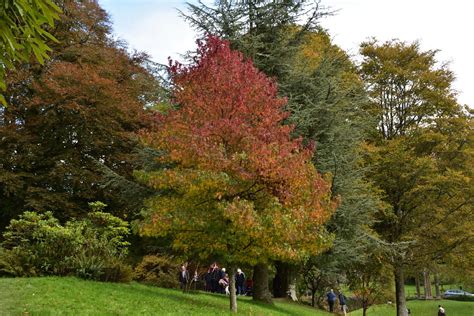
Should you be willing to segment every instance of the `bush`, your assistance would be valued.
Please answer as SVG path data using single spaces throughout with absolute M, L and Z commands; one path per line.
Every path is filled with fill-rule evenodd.
M 12 220 L 10 224 L 3 235 L 4 239 L 2 246 L 3 248 L 1 258 L 1 270 L 12 275 L 17 276 L 56 275 L 65 275 L 71 272 L 71 259 L 80 247 L 81 241 L 81 237 L 78 231 L 68 229 L 60 225 L 58 220 L 54 218 L 51 212 L 40 214 L 33 212 L 26 212 L 17 220 Z
M 158 255 L 150 255 L 143 257 L 142 261 L 135 267 L 133 275 L 134 279 L 141 282 L 165 288 L 179 288 L 178 274 L 179 270 L 179 264 L 173 261 L 172 258 Z
M 63 227 L 53 216 L 51 212 L 39 214 L 34 212 L 26 212 L 17 220 L 12 220 L 3 235 L 4 239 L 0 253 L 0 271 L 3 275 L 20 276 L 63 275 L 73 274 L 79 277 L 87 279 L 110 281 L 130 281 L 132 272 L 131 267 L 122 262 L 127 253 L 128 242 L 123 239 L 129 232 L 128 223 L 108 213 L 102 212 L 105 204 L 98 202 L 90 204 L 93 212 L 88 214 L 87 219 L 68 221 Z
M 131 266 L 117 259 L 112 259 L 107 265 L 104 269 L 104 273 L 102 276 L 101 281 L 112 282 L 130 282 L 133 278 L 133 270 Z
M 444 298 L 448 300 L 461 301 L 474 302 L 474 296 L 462 295 L 455 295 L 457 296 L 452 296 L 446 297 Z

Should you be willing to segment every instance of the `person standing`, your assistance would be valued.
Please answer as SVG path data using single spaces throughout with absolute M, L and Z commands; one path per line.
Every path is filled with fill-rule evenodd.
M 327 300 L 329 308 L 329 312 L 333 312 L 334 310 L 334 305 L 336 300 L 336 296 L 333 290 L 332 288 L 327 294 Z
M 344 316 L 348 315 L 347 314 L 347 311 L 346 298 L 343 294 L 342 291 L 339 291 L 339 293 L 338 297 L 340 306 Z
M 189 273 L 185 265 L 182 265 L 181 268 L 181 272 L 180 270 L 179 277 L 180 287 L 184 292 L 185 290 L 189 280 Z
M 237 270 L 237 273 L 235 277 L 237 291 L 237 295 L 245 295 L 245 281 L 246 277 L 245 275 L 239 267 Z
M 222 285 L 226 282 L 225 278 L 227 274 L 226 273 L 226 268 L 222 268 L 219 272 L 219 278 L 218 285 L 219 283 L 218 293 L 224 294 L 225 292 L 225 285 Z M 227 277 L 227 286 L 229 282 Z
M 214 293 L 219 291 L 219 284 L 218 284 L 220 277 L 220 272 L 217 263 L 214 263 L 212 266 L 211 275 L 210 280 L 211 278 L 211 292 L 213 292 Z

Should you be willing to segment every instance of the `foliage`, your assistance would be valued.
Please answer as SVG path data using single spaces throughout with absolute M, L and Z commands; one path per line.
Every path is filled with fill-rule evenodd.
M 52 49 L 51 58 L 41 65 L 33 61 L 20 63 L 8 76 L 9 89 L 5 94 L 9 107 L 0 110 L 0 228 L 4 227 L 24 209 L 36 211 L 49 210 L 61 221 L 84 216 L 89 210 L 87 202 L 98 200 L 106 202 L 112 210 L 121 210 L 120 217 L 134 216 L 142 206 L 141 200 L 148 192 L 137 194 L 139 187 L 127 185 L 133 182 L 132 170 L 140 165 L 137 152 L 138 142 L 135 133 L 150 123 L 150 117 L 145 108 L 157 100 L 158 85 L 146 67 L 148 57 L 142 53 L 128 54 L 126 46 L 110 39 L 111 30 L 107 15 L 95 1 L 66 0 L 59 3 L 62 10 L 61 19 L 51 32 L 60 41 L 49 43 Z M 114 177 L 124 181 L 111 181 Z
M 378 237 L 370 230 L 375 212 L 382 207 L 378 191 L 367 179 L 366 169 L 361 168 L 363 153 L 362 145 L 369 129 L 375 125 L 373 119 L 363 110 L 368 101 L 363 84 L 348 56 L 338 46 L 332 44 L 328 34 L 324 32 L 308 32 L 303 36 L 300 49 L 292 61 L 293 66 L 286 79 L 283 91 L 290 96 L 288 108 L 292 112 L 288 120 L 295 125 L 295 134 L 301 136 L 308 142 L 314 141 L 318 150 L 312 160 L 320 171 L 332 175 L 331 195 L 339 197 L 340 203 L 331 219 L 326 225 L 327 229 L 336 236 L 330 249 L 305 262 L 302 268 L 301 277 L 313 296 L 313 303 L 319 303 L 328 288 L 335 287 L 344 277 L 347 270 L 364 261 L 366 253 L 374 250 L 369 248 L 370 239 Z M 290 28 L 287 32 L 296 32 Z
M 156 255 L 148 255 L 143 257 L 142 261 L 134 268 L 133 279 L 146 284 L 149 284 L 165 288 L 179 288 L 179 282 L 177 277 L 179 270 L 179 264 L 174 261 L 171 257 Z
M 472 115 L 457 104 L 451 85 L 454 77 L 446 67 L 437 63 L 434 51 L 422 52 L 417 43 L 409 44 L 397 41 L 382 44 L 371 42 L 363 44 L 361 50 L 364 60 L 361 66 L 361 73 L 366 82 L 372 102 L 368 106 L 368 110 L 378 116 L 379 124 L 367 147 L 367 165 L 371 166 L 370 177 L 383 191 L 385 201 L 389 207 L 378 213 L 375 228 L 391 249 L 386 259 L 394 266 L 398 284 L 403 284 L 403 271 L 407 265 L 422 267 L 428 263 L 441 263 L 454 258 L 449 256 L 465 249 L 466 258 L 472 258 L 472 203 L 474 196 L 472 181 L 473 144 Z M 402 292 L 397 292 L 397 304 L 400 311 L 405 311 L 403 287 L 399 287 Z M 463 264 L 472 268 L 472 262 Z
M 51 50 L 46 44 L 47 40 L 56 40 L 50 33 L 46 26 L 53 27 L 55 20 L 58 20 L 60 11 L 59 7 L 51 0 L 3 0 L 0 4 L 0 50 L 3 54 L 0 54 L 0 91 L 6 90 L 5 77 L 5 70 L 14 68 L 14 63 L 18 61 L 27 62 L 32 54 L 43 65 L 45 58 L 48 58 L 47 52 Z M 0 104 L 7 105 L 4 96 L 0 92 Z
M 172 162 L 176 165 L 168 169 L 137 174 L 142 181 L 165 193 L 149 200 L 140 227 L 143 235 L 173 235 L 173 247 L 189 255 L 205 259 L 212 255 L 228 263 L 248 262 L 253 263 L 271 258 L 300 258 L 319 251 L 327 240 L 322 225 L 335 205 L 328 197 L 329 186 L 310 163 L 311 150 L 303 148 L 298 140 L 290 140 L 290 126 L 279 124 L 287 115 L 280 110 L 286 100 L 276 97 L 276 85 L 255 69 L 250 61 L 245 61 L 240 53 L 230 50 L 228 42 L 209 36 L 205 43 L 199 43 L 199 58 L 190 66 L 173 64 L 170 71 L 175 85 L 174 100 L 179 108 L 163 118 L 162 126 L 158 131 L 143 135 L 148 145 L 165 150 L 168 154 L 162 160 Z
M 393 294 L 390 289 L 393 288 L 392 282 L 391 270 L 384 260 L 383 255 L 378 251 L 373 251 L 372 253 L 368 254 L 366 260 L 358 264 L 354 264 L 352 268 L 347 272 L 349 288 L 355 296 L 355 300 L 360 304 L 363 310 L 363 314 L 366 315 L 367 309 L 373 305 L 391 301 Z
M 59 221 L 55 218 L 51 212 L 40 214 L 33 212 L 26 212 L 17 220 L 12 220 L 10 224 L 3 234 L 4 241 L 2 242 L 3 254 L 3 260 L 7 261 L 6 267 L 1 268 L 5 272 L 13 273 L 18 276 L 55 275 L 64 275 L 69 273 L 72 265 L 73 257 L 80 247 L 81 242 L 79 231 L 72 229 L 68 229 L 60 225 Z
M 241 52 L 248 58 L 252 59 L 256 67 L 262 71 L 268 76 L 277 78 L 279 82 L 292 67 L 288 62 L 298 49 L 304 33 L 320 29 L 319 22 L 322 17 L 331 14 L 327 9 L 321 6 L 319 1 L 294 0 L 288 1 L 251 0 L 247 1 L 228 1 L 220 0 L 215 2 L 215 6 L 209 6 L 200 1 L 199 4 L 188 4 L 189 14 L 183 14 L 184 18 L 202 35 L 212 34 L 230 41 L 232 48 Z M 301 25 L 298 31 L 288 36 L 287 27 L 294 25 Z
M 323 301 L 324 303 L 325 294 L 337 284 L 341 276 L 340 272 L 335 265 L 337 264 L 330 256 L 322 254 L 324 255 L 314 256 L 310 257 L 301 267 L 299 272 L 300 289 L 304 291 L 309 291 L 311 294 L 311 304 L 313 307 L 317 306 L 320 308 L 324 308 Z
M 80 277 L 98 280 L 112 281 L 131 280 L 131 269 L 119 261 L 126 255 L 128 243 L 123 238 L 129 233 L 128 224 L 114 216 L 96 209 L 86 219 L 67 222 L 65 225 L 61 225 L 51 212 L 41 214 L 34 212 L 26 212 L 17 220 L 12 220 L 3 235 L 1 259 L 1 271 L 5 274 L 17 276 L 57 275 L 65 275 L 74 274 Z M 105 204 L 95 203 L 92 207 L 104 208 Z
M 376 122 L 365 110 L 368 100 L 363 83 L 350 59 L 344 51 L 332 43 L 329 35 L 318 26 L 321 18 L 331 13 L 317 2 L 305 1 L 216 1 L 214 6 L 189 4 L 190 13 L 184 17 L 200 32 L 217 34 L 229 40 L 232 46 L 254 61 L 255 66 L 269 76 L 274 76 L 278 84 L 280 94 L 288 97 L 287 108 L 291 115 L 286 120 L 295 126 L 293 134 L 302 137 L 305 143 L 315 143 L 317 151 L 312 160 L 321 173 L 331 174 L 331 195 L 340 199 L 337 210 L 327 224 L 327 229 L 336 235 L 333 246 L 321 255 L 328 258 L 307 261 L 311 262 L 332 260 L 331 264 L 314 267 L 319 271 L 328 266 L 327 274 L 342 273 L 352 261 L 362 260 L 369 234 L 376 237 L 369 229 L 375 211 L 382 207 L 378 191 L 366 178 L 366 170 L 361 168 L 361 145 Z M 287 297 L 288 283 L 275 287 L 275 296 Z M 292 270 L 280 269 L 289 263 L 277 262 L 278 276 Z M 274 284 L 280 280 L 292 280 L 291 276 L 274 279 Z M 311 270 L 307 263 L 305 268 Z
M 457 106 L 455 96 L 450 84 L 454 79 L 454 74 L 448 69 L 446 64 L 439 65 L 435 57 L 437 50 L 421 51 L 419 42 L 409 43 L 394 40 L 379 44 L 375 39 L 361 44 L 361 54 L 364 59 L 361 65 L 361 74 L 367 85 L 367 89 L 373 102 L 367 110 L 378 118 L 378 137 L 385 139 L 392 139 L 396 137 L 405 135 L 414 129 L 430 122 L 433 117 L 447 115 Z

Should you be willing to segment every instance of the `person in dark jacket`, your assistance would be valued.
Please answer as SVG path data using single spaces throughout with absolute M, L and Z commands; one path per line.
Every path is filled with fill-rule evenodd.
M 347 314 L 347 310 L 346 297 L 343 295 L 342 291 L 340 291 L 338 297 L 340 306 L 344 316 L 348 315 Z
M 179 278 L 180 286 L 183 291 L 185 290 L 188 283 L 190 279 L 189 273 L 185 265 L 181 265 L 181 270 L 179 274 Z
M 210 274 L 211 284 L 211 292 L 213 292 L 214 293 L 219 291 L 219 285 L 218 283 L 220 279 L 220 271 L 218 266 L 216 262 L 212 265 L 212 269 Z
M 333 290 L 332 288 L 327 294 L 327 300 L 329 308 L 329 311 L 332 312 L 334 311 L 334 305 L 336 300 L 336 296 Z
M 245 287 L 245 281 L 246 277 L 245 275 L 240 268 L 238 270 L 237 268 L 237 273 L 235 277 L 237 291 L 237 295 L 244 295 L 246 294 Z
M 219 272 L 218 277 L 219 275 L 218 284 L 218 293 L 224 294 L 225 292 L 225 286 L 223 286 L 223 282 L 220 280 L 225 280 L 226 274 L 227 276 L 226 269 L 224 268 L 220 269 Z M 228 284 L 228 279 L 227 282 Z

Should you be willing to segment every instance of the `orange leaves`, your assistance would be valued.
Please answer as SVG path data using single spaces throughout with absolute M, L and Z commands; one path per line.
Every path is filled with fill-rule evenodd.
M 230 50 L 229 43 L 211 36 L 199 44 L 199 53 L 194 64 L 187 66 L 172 63 L 170 70 L 174 85 L 174 101 L 180 106 L 163 118 L 158 129 L 145 135 L 145 142 L 167 153 L 163 158 L 165 162 L 173 164 L 173 168 L 144 176 L 149 185 L 166 193 L 149 201 L 149 209 L 144 214 L 149 225 L 174 236 L 174 246 L 184 251 L 192 249 L 207 253 L 224 256 L 231 261 L 263 260 L 273 258 L 298 259 L 308 254 L 318 252 L 327 240 L 322 225 L 334 208 L 334 204 L 330 199 L 329 185 L 323 180 L 311 163 L 312 150 L 302 147 L 301 140 L 291 139 L 292 127 L 281 123 L 288 115 L 281 110 L 287 100 L 278 96 L 275 83 L 260 72 L 238 52 Z M 214 239 L 207 243 L 210 234 Z

